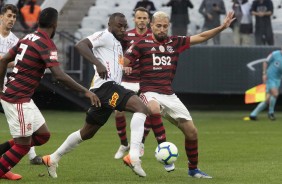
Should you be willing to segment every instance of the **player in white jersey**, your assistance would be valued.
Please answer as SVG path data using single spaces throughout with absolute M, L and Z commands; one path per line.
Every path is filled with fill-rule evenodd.
M 11 30 L 13 27 L 16 21 L 16 17 L 18 10 L 15 6 L 10 4 L 6 4 L 1 10 L 1 15 L 0 34 L 0 58 L 5 54 L 15 45 L 16 45 L 19 39 L 18 38 Z M 42 164 L 42 162 L 41 157 L 37 156 L 34 147 L 32 147 L 29 152 L 28 155 L 31 164 L 36 164 L 34 165 Z M 6 142 L 0 145 L 0 149 L 4 147 L 9 149 L 9 142 Z M 9 63 L 8 67 L 12 68 L 15 64 L 12 62 L 10 63 Z M 2 110 L 1 102 L 0 105 L 0 111 L 4 113 Z M 5 150 L 6 149 L 2 149 L 4 154 Z M 11 177 L 7 177 L 8 180 Z M 3 153 L 1 152 L 0 152 L 1 155 Z M 8 174 L 5 175 L 9 175 L 9 172 Z
M 119 84 L 121 83 L 122 75 L 123 63 L 123 52 L 122 47 L 120 43 L 111 32 L 109 32 L 107 28 L 106 30 L 99 32 L 97 32 L 87 37 L 87 39 L 91 42 L 92 46 L 92 51 L 93 53 L 96 57 L 106 68 L 108 74 L 107 79 L 104 79 L 103 76 L 100 76 L 99 72 L 96 72 L 95 73 L 90 89 L 93 89 L 98 88 L 105 83 L 109 81 L 113 81 Z M 97 70 L 97 66 L 93 65 L 95 71 Z
M 135 112 L 133 115 L 131 122 L 131 138 L 130 151 L 131 167 L 134 172 L 140 176 L 144 177 L 147 176 L 141 166 L 141 161 L 139 158 L 139 150 L 144 130 L 144 124 L 148 111 L 146 107 L 138 96 L 133 91 L 125 89 L 124 87 L 120 85 L 122 77 L 123 63 L 123 54 L 122 47 L 119 41 L 123 39 L 127 26 L 127 22 L 125 16 L 120 13 L 115 13 L 110 16 L 107 29 L 103 31 L 95 33 L 76 44 L 76 47 L 83 57 L 95 66 L 95 75 L 90 90 L 96 94 L 99 98 L 101 103 L 101 107 L 91 106 L 87 112 L 85 123 L 83 127 L 79 130 L 70 134 L 63 144 L 51 155 L 47 155 L 42 158 L 44 163 L 47 166 L 50 177 L 57 178 L 56 168 L 61 157 L 75 148 L 79 144 L 85 140 L 92 138 L 96 133 L 107 121 L 114 110 Z

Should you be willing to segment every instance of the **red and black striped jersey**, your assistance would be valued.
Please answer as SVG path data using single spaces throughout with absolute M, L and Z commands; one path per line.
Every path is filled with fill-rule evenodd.
M 132 30 L 127 31 L 124 38 L 123 37 L 122 45 L 124 50 L 128 49 L 133 43 L 139 40 L 144 37 L 151 36 L 152 34 L 151 30 L 149 29 L 143 34 L 141 35 L 137 33 L 136 29 L 132 29 Z M 136 61 L 130 63 L 129 67 L 132 67 L 132 73 L 129 75 L 123 75 L 123 77 L 122 81 L 127 82 L 140 82 L 140 72 L 139 65 L 138 61 Z
M 4 88 L 4 92 L 1 98 L 6 101 L 12 103 L 20 103 L 29 102 L 35 90 L 39 85 L 40 81 L 44 74 L 46 68 L 59 65 L 57 52 L 57 48 L 53 42 L 49 37 L 46 32 L 39 29 L 35 33 L 28 34 L 17 43 L 14 47 L 9 50 L 10 55 L 14 58 L 15 64 L 13 71 L 8 79 L 8 81 Z
M 155 41 L 151 35 L 140 40 L 129 47 L 125 54 L 126 58 L 133 62 L 139 59 L 140 71 L 140 92 L 156 92 L 162 94 L 167 94 L 169 95 L 174 93 L 172 87 L 172 82 L 176 71 L 179 54 L 190 47 L 190 36 L 171 36 L 167 39 L 160 43 Z

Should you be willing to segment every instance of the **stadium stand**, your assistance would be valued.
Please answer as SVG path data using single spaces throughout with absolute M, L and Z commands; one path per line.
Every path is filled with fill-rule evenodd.
M 87 16 L 82 19 L 91 19 L 86 17 L 93 17 L 101 19 L 105 22 L 110 14 L 114 12 L 120 12 L 125 14 L 128 20 L 129 28 L 133 28 L 134 26 L 132 19 L 133 8 L 137 1 L 127 0 L 97 0 L 95 4 L 91 7 L 89 9 Z M 198 11 L 199 7 L 202 1 L 198 0 L 199 1 L 192 1 L 194 8 L 189 10 L 190 17 L 191 21 L 188 28 L 188 33 L 193 35 L 201 32 L 201 28 L 203 24 L 203 19 L 202 15 Z M 273 22 L 273 27 L 274 33 L 276 38 L 282 36 L 281 32 L 282 22 L 282 15 L 281 0 L 273 0 L 274 7 Z M 104 29 L 105 23 L 97 21 L 95 26 L 91 25 L 85 25 L 83 22 L 86 20 L 82 20 L 81 28 L 78 29 L 75 34 L 78 38 L 82 38 L 89 34 L 92 28 L 93 32 Z M 233 34 L 231 29 L 226 29 L 222 34 L 222 45 L 232 45 L 232 34 Z M 169 0 L 155 0 L 153 1 L 158 11 L 159 10 L 170 14 L 171 10 L 171 7 L 162 7 L 162 4 L 167 3 Z M 224 1 L 227 11 L 232 9 L 232 0 L 227 0 L 229 1 Z M 275 45 L 281 45 L 280 39 L 276 39 Z M 224 16 L 221 17 L 223 20 Z

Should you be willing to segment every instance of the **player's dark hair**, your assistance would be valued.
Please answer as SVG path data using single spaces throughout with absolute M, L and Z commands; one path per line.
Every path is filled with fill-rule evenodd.
M 148 15 L 149 17 L 150 14 L 148 10 L 146 8 L 142 7 L 139 7 L 134 10 L 134 15 L 135 15 L 137 11 L 146 12 Z
M 116 17 L 126 18 L 125 17 L 125 15 L 121 13 L 117 12 L 115 13 L 114 13 L 110 16 L 109 21 L 109 23 L 114 21 Z
M 18 14 L 18 9 L 15 5 L 11 4 L 8 4 L 4 5 L 1 9 L 1 15 L 5 14 L 8 10 L 11 10 L 13 12 L 11 13 Z
M 50 7 L 43 9 L 40 14 L 39 17 L 38 23 L 40 28 L 51 28 L 55 23 L 56 25 L 56 23 L 58 19 L 58 11 L 55 9 L 51 7 Z

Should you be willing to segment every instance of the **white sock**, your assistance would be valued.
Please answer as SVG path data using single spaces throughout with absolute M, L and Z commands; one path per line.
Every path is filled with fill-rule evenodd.
M 50 155 L 51 159 L 52 162 L 56 162 L 58 163 L 62 156 L 71 151 L 76 147 L 83 141 L 80 134 L 80 130 L 79 130 L 75 132 L 74 132 L 68 136 L 66 140 L 63 143 L 54 153 Z
M 31 147 L 28 153 L 28 156 L 29 160 L 30 160 L 34 159 L 37 155 L 36 156 L 35 148 L 33 147 Z
M 140 145 L 143 137 L 144 131 L 144 124 L 146 119 L 146 115 L 142 113 L 134 113 L 131 120 L 131 126 L 130 124 L 131 130 L 131 136 L 130 145 L 130 149 L 129 153 L 131 161 L 132 160 L 139 160 Z

